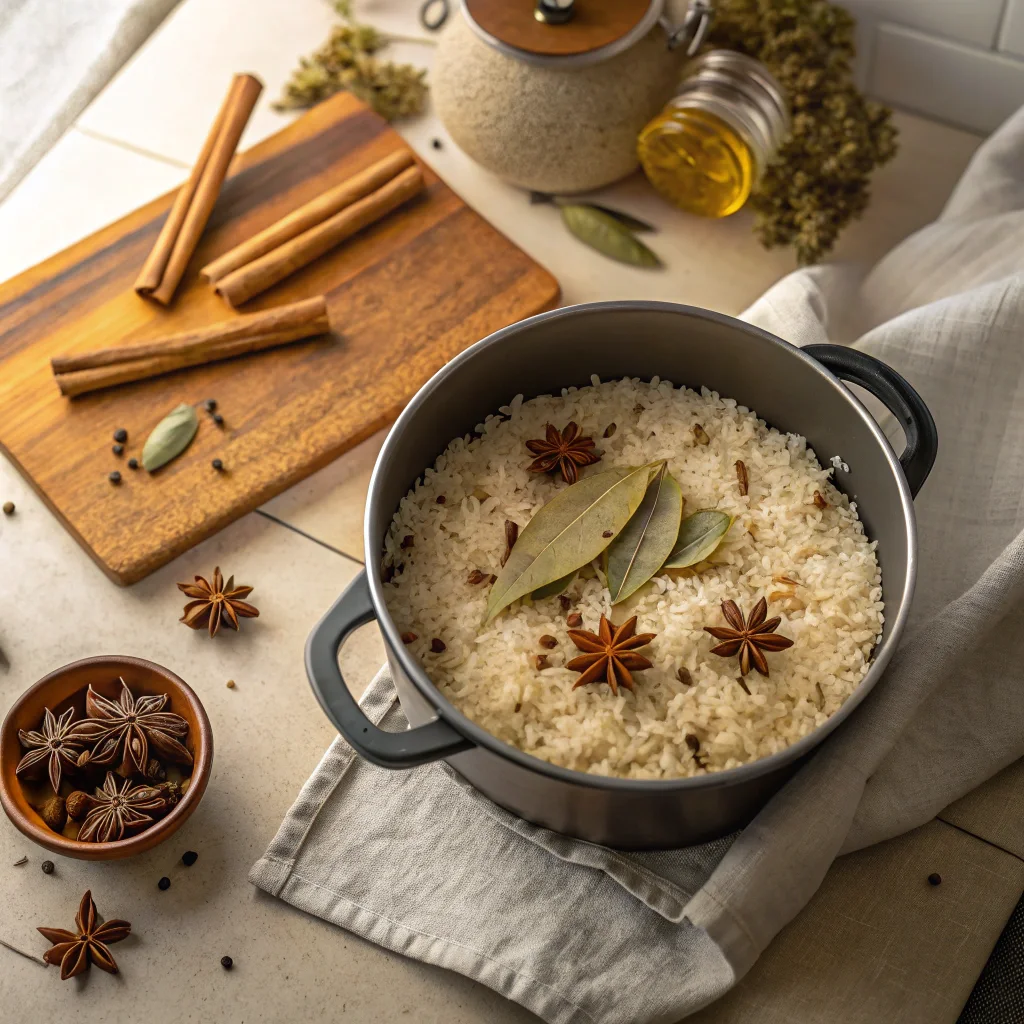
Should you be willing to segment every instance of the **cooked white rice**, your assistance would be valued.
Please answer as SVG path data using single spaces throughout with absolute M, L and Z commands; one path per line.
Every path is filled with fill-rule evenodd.
M 557 765 L 598 774 L 647 779 L 671 778 L 730 768 L 782 750 L 826 721 L 856 689 L 883 627 L 880 568 L 852 502 L 835 489 L 804 438 L 772 429 L 736 401 L 659 381 L 622 380 L 601 384 L 595 376 L 592 387 L 566 389 L 560 397 L 517 398 L 477 429 L 481 438 L 456 438 L 401 503 L 386 540 L 385 561 L 401 568 L 386 589 L 388 607 L 400 630 L 417 634 L 410 646 L 442 693 L 470 719 L 508 743 Z M 658 576 L 613 610 L 598 562 L 570 586 L 568 613 L 558 598 L 518 602 L 487 626 L 481 626 L 490 584 L 468 584 L 471 570 L 497 574 L 505 547 L 504 520 L 514 520 L 522 528 L 564 484 L 559 475 L 531 474 L 525 440 L 543 437 L 547 422 L 562 429 L 570 420 L 595 439 L 603 459 L 582 474 L 666 460 L 685 497 L 684 516 L 702 508 L 719 508 L 736 517 L 732 529 L 708 563 Z M 567 637 L 566 616 L 574 611 L 583 615 L 583 628 L 596 632 L 602 612 L 619 625 L 635 613 L 638 631 L 658 634 L 644 653 L 654 667 L 634 673 L 636 691 L 613 694 L 606 683 L 572 689 L 579 675 L 563 666 L 579 653 Z M 701 627 L 725 624 L 720 602 L 733 598 L 746 616 L 762 596 L 769 601 L 769 616 L 782 615 L 779 633 L 795 641 L 787 651 L 767 654 L 770 678 L 752 672 L 744 677 L 750 696 L 740 687 L 738 660 L 710 654 L 716 642 Z M 740 496 L 734 465 L 742 459 L 749 473 L 749 496 Z M 711 439 L 705 447 L 696 442 L 693 427 L 699 422 Z M 558 647 L 546 652 L 537 641 L 545 633 L 558 639 Z M 689 733 L 701 742 L 696 758 L 684 739 Z M 551 667 L 538 671 L 534 659 L 546 653 Z M 813 503 L 816 489 L 829 501 L 824 511 Z M 692 686 L 678 680 L 680 668 L 689 670 Z M 444 641 L 443 653 L 431 653 L 434 638 Z M 615 422 L 613 437 L 601 436 Z

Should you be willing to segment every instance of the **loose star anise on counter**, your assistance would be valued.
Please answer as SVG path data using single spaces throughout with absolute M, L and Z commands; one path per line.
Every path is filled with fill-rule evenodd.
M 43 959 L 50 965 L 61 965 L 61 980 L 67 980 L 87 970 L 91 963 L 111 974 L 118 974 L 118 967 L 109 949 L 109 945 L 125 939 L 131 933 L 131 924 L 127 921 L 115 919 L 100 924 L 96 907 L 89 890 L 83 895 L 76 918 L 76 934 L 64 929 L 39 927 L 38 931 L 54 945 L 44 953 Z
M 177 583 L 178 589 L 194 600 L 187 604 L 180 620 L 192 629 L 200 629 L 208 625 L 209 635 L 215 637 L 222 623 L 235 630 L 239 630 L 239 617 L 258 617 L 259 612 L 256 607 L 242 600 L 252 592 L 253 588 L 246 586 L 235 587 L 233 575 L 224 583 L 220 569 L 216 566 L 211 585 L 203 576 L 195 575 L 193 584 Z
M 578 467 L 590 465 L 599 461 L 601 456 L 593 451 L 595 444 L 594 439 L 580 435 L 578 425 L 570 421 L 561 433 L 551 424 L 546 424 L 546 438 L 526 441 L 527 449 L 537 457 L 528 467 L 529 472 L 540 473 L 559 469 L 566 483 L 573 484 L 578 480 Z
M 168 695 L 142 695 L 135 697 L 121 678 L 122 690 L 116 702 L 96 692 L 90 685 L 86 695 L 86 713 L 103 726 L 103 738 L 92 751 L 91 763 L 95 765 L 121 765 L 123 775 L 145 774 L 150 761 L 150 746 L 162 758 L 187 766 L 193 765 L 192 755 L 182 743 L 189 729 L 186 719 L 164 709 L 169 700 Z
M 767 618 L 767 602 L 763 597 L 755 606 L 746 621 L 735 602 L 728 600 L 722 602 L 722 611 L 731 628 L 705 626 L 704 631 L 723 642 L 712 648 L 710 653 L 725 657 L 739 656 L 740 676 L 746 675 L 753 666 L 762 676 L 769 677 L 769 668 L 764 652 L 780 652 L 792 646 L 794 641 L 774 633 L 781 622 L 781 617 Z
M 84 748 L 103 736 L 106 730 L 102 724 L 87 720 L 72 722 L 75 708 L 69 708 L 58 718 L 46 707 L 40 730 L 19 730 L 18 737 L 21 744 L 27 751 L 18 763 L 15 770 L 17 775 L 32 775 L 34 769 L 40 770 L 43 762 L 48 762 L 47 769 L 50 782 L 55 794 L 59 794 L 63 768 L 73 770 L 77 767 L 78 759 Z
M 658 635 L 653 633 L 636 634 L 637 617 L 633 616 L 618 628 L 602 614 L 598 634 L 576 629 L 568 630 L 567 635 L 576 647 L 585 653 L 575 658 L 566 665 L 569 670 L 582 672 L 572 689 L 594 682 L 606 681 L 617 697 L 619 685 L 633 691 L 635 687 L 631 672 L 652 667 L 652 662 L 642 655 L 635 653 L 635 649 L 649 644 Z
M 158 786 L 132 784 L 130 780 L 123 779 L 112 772 L 108 772 L 102 787 L 95 789 L 95 795 L 85 802 L 88 809 L 78 836 L 80 842 L 108 842 L 120 840 L 127 834 L 153 822 L 156 816 L 168 808 L 168 798 Z

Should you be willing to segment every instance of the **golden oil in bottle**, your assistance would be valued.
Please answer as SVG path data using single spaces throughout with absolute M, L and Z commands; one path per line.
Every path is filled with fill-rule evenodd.
M 657 190 L 677 206 L 689 212 L 709 217 L 725 217 L 743 206 L 765 166 L 777 150 L 789 128 L 788 111 L 781 88 L 761 62 L 733 51 L 712 50 L 688 63 L 677 95 L 642 131 L 638 140 L 638 155 L 646 175 Z

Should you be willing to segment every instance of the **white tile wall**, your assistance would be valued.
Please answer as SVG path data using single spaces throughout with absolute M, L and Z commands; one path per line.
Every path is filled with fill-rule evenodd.
M 868 84 L 869 91 L 896 106 L 937 117 L 954 124 L 987 133 L 992 131 L 1024 103 L 1024 61 L 1007 56 L 966 46 L 897 26 L 883 24 L 877 28 L 874 58 Z
M 989 132 L 1024 101 L 1024 0 L 840 0 L 858 20 L 858 82 L 873 95 L 895 106 L 909 109 L 978 132 Z
M 1008 54 L 1024 57 L 1024 0 L 1008 0 L 1002 27 L 998 40 L 998 48 Z

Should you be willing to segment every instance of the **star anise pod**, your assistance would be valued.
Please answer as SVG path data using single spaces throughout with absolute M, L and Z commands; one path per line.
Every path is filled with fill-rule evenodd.
M 794 641 L 774 633 L 781 622 L 781 617 L 767 618 L 767 602 L 763 597 L 756 605 L 745 622 L 739 607 L 731 600 L 722 601 L 722 611 L 731 628 L 705 626 L 704 630 L 720 641 L 724 641 L 711 649 L 711 653 L 724 657 L 739 655 L 740 676 L 746 675 L 753 666 L 762 676 L 769 676 L 769 668 L 764 652 L 780 652 L 792 646 Z
M 73 722 L 74 708 L 69 708 L 58 718 L 46 707 L 41 730 L 18 730 L 19 743 L 28 751 L 21 759 L 15 769 L 17 775 L 32 775 L 34 769 L 40 770 L 43 762 L 48 761 L 47 768 L 50 782 L 55 794 L 59 795 L 63 767 L 75 770 L 81 751 L 104 734 L 105 730 L 102 725 L 88 720 Z
M 193 757 L 182 742 L 189 729 L 187 721 L 179 715 L 163 710 L 169 700 L 168 695 L 142 695 L 136 698 L 121 678 L 122 690 L 116 702 L 96 692 L 90 685 L 86 695 L 86 713 L 103 726 L 102 738 L 93 749 L 90 763 L 94 765 L 120 765 L 123 775 L 145 774 L 150 758 L 150 746 L 162 758 L 187 766 L 193 765 Z
M 657 635 L 653 633 L 636 634 L 636 615 L 617 628 L 602 614 L 598 634 L 582 630 L 570 629 L 567 634 L 577 648 L 585 653 L 575 658 L 566 665 L 569 670 L 582 672 L 572 689 L 594 682 L 606 681 L 614 694 L 618 695 L 619 685 L 634 691 L 634 681 L 630 671 L 651 668 L 652 662 L 642 655 L 635 653 L 635 649 L 649 644 Z
M 258 617 L 259 613 L 256 607 L 242 600 L 252 592 L 253 588 L 246 586 L 235 587 L 233 575 L 224 583 L 220 569 L 216 566 L 211 584 L 203 577 L 196 575 L 194 584 L 177 583 L 179 590 L 194 599 L 185 606 L 181 621 L 191 628 L 199 629 L 208 624 L 209 636 L 214 637 L 223 623 L 235 630 L 239 630 L 239 617 Z
M 84 893 L 76 919 L 77 933 L 55 928 L 39 927 L 38 931 L 54 945 L 44 953 L 43 959 L 49 964 L 61 966 L 61 979 L 66 980 L 86 971 L 91 963 L 111 974 L 118 974 L 118 967 L 107 946 L 125 939 L 130 934 L 131 926 L 129 922 L 115 919 L 99 924 L 96 906 L 89 890 Z
M 580 435 L 578 425 L 570 421 L 561 433 L 551 424 L 546 425 L 546 439 L 527 440 L 526 445 L 529 451 L 537 457 L 528 467 L 529 472 L 541 473 L 559 469 L 565 481 L 571 485 L 579 479 L 577 467 L 594 464 L 600 460 L 601 456 L 593 451 L 595 444 L 594 439 Z
M 94 797 L 89 797 L 86 802 L 88 809 L 77 838 L 83 842 L 108 842 L 120 840 L 127 834 L 153 822 L 156 815 L 168 809 L 168 801 L 164 792 L 156 786 L 146 785 L 137 785 L 108 771 L 102 787 L 96 788 Z

